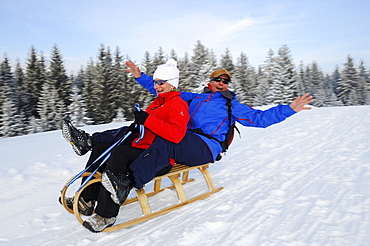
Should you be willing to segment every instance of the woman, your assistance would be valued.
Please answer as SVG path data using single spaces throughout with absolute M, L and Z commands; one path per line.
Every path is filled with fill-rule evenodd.
M 129 166 L 144 150 L 148 148 L 157 136 L 170 142 L 177 143 L 181 141 L 185 135 L 189 118 L 188 107 L 185 101 L 180 98 L 180 93 L 176 91 L 179 80 L 179 71 L 175 60 L 169 59 L 167 63 L 158 67 L 153 76 L 154 87 L 157 95 L 157 97 L 149 106 L 145 111 L 135 111 L 135 124 L 144 124 L 145 130 L 144 137 L 140 140 L 137 138 L 113 148 L 111 155 L 102 173 L 102 184 L 97 187 L 92 185 L 86 188 L 82 194 L 78 204 L 82 207 L 89 207 L 90 212 L 82 214 L 91 215 L 94 207 L 94 201 L 98 201 L 95 210 L 95 214 L 86 220 L 82 225 L 93 232 L 99 232 L 108 227 L 114 224 L 119 211 L 120 206 L 126 199 L 130 191 L 134 184 Z M 106 143 L 100 143 L 93 146 L 91 155 L 87 165 L 90 165 L 109 145 Z M 171 169 L 170 165 L 160 169 L 158 175 L 166 173 Z M 94 170 L 100 163 L 96 163 L 91 169 Z M 115 192 L 118 186 L 120 193 Z

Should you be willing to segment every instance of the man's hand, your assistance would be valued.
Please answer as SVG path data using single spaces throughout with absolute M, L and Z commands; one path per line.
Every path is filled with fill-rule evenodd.
M 293 100 L 291 104 L 290 102 L 290 106 L 294 111 L 298 112 L 302 110 L 308 110 L 312 108 L 308 107 L 305 107 L 305 105 L 313 102 L 314 101 L 313 96 L 309 96 L 309 93 L 306 93 L 305 95 L 299 96 L 294 100 Z
M 140 67 L 138 67 L 130 60 L 125 63 L 129 68 L 130 69 L 125 69 L 125 71 L 132 73 L 132 74 L 136 79 L 140 77 L 141 77 L 141 72 L 139 68 Z

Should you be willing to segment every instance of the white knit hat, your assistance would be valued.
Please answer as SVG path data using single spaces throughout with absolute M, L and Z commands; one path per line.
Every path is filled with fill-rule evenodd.
M 177 67 L 177 63 L 174 59 L 170 58 L 166 63 L 167 64 L 160 65 L 156 70 L 153 75 L 153 79 L 169 80 L 166 82 L 172 85 L 176 88 L 178 87 L 179 79 L 179 70 Z

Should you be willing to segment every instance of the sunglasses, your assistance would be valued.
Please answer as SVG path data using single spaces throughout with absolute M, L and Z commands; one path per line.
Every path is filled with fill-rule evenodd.
M 166 80 L 157 80 L 155 81 L 153 80 L 154 83 L 160 85 L 162 85 L 168 81 Z
M 211 81 L 221 82 L 221 81 L 225 84 L 227 84 L 231 82 L 229 79 L 227 79 L 219 77 L 214 77 L 210 79 L 212 80 Z
M 171 80 L 178 79 L 176 78 L 171 78 L 173 79 L 161 80 L 153 80 L 154 83 L 160 85 L 162 85 L 168 81 Z

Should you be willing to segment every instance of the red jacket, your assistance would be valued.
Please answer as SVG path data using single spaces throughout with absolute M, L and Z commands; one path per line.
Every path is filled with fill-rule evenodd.
M 152 102 L 146 110 L 149 115 L 144 124 L 145 130 L 144 137 L 137 143 L 135 143 L 136 139 L 133 141 L 132 146 L 138 148 L 147 149 L 152 143 L 157 135 L 167 140 L 175 143 L 179 143 L 183 138 L 187 130 L 187 125 L 190 118 L 189 113 L 188 106 L 186 102 L 180 98 L 180 92 L 175 91 L 161 94 Z

